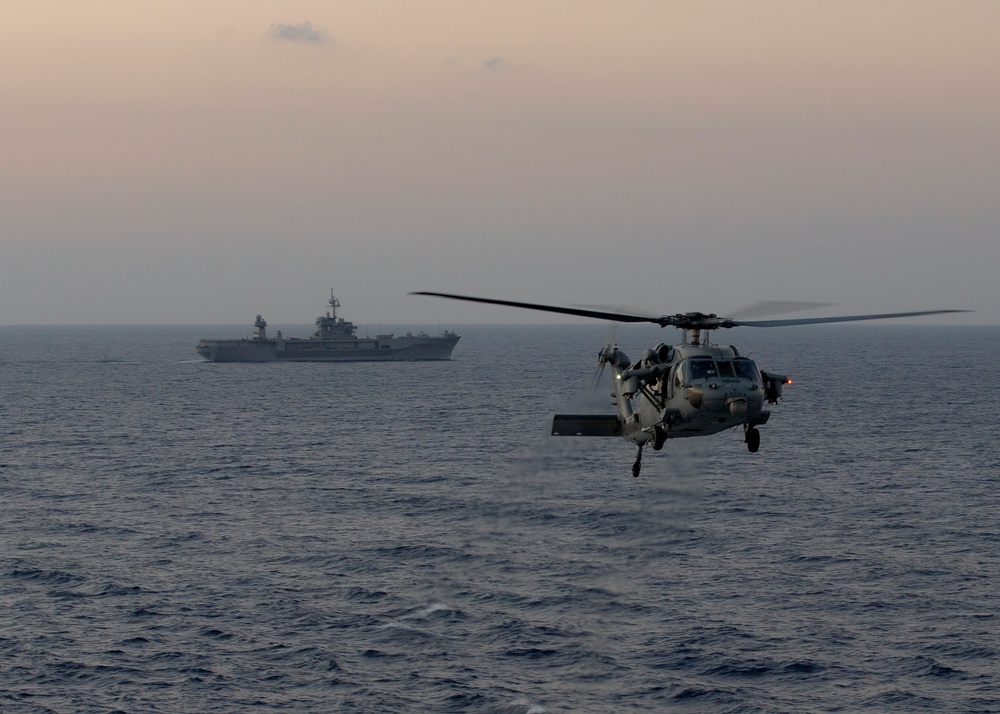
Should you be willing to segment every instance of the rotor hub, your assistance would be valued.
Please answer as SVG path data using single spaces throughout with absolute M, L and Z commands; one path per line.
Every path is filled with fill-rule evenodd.
M 721 318 L 713 313 L 690 312 L 688 313 L 680 313 L 670 316 L 662 316 L 658 322 L 662 327 L 671 326 L 684 330 L 690 331 L 711 330 L 736 326 L 734 321 L 728 318 Z

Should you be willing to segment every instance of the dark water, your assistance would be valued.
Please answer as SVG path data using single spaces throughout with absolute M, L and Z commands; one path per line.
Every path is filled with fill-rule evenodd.
M 723 336 L 768 368 L 796 378 L 765 428 L 760 453 L 748 455 L 739 433 L 669 443 L 663 453 L 647 452 L 641 478 L 629 475 L 634 449 L 623 441 L 547 438 L 550 414 L 581 401 L 607 331 L 603 326 L 465 328 L 452 363 L 216 365 L 199 361 L 192 349 L 198 338 L 220 334 L 219 328 L 0 328 L 0 709 L 4 712 L 487 712 L 500 713 L 669 711 L 692 712 L 927 711 L 1000 712 L 1000 537 L 998 429 L 1000 328 L 866 326 L 734 331 Z M 618 338 L 634 354 L 674 333 L 631 327 Z

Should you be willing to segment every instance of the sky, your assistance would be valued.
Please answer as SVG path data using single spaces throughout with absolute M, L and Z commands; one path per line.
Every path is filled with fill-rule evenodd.
M 619 2 L 507 0 L 233 1 L 35 0 L 0 4 L 0 324 L 250 324 L 259 312 L 273 324 L 310 324 L 335 289 L 345 317 L 359 324 L 437 324 L 559 322 L 560 316 L 407 295 L 424 289 L 542 303 L 628 306 L 658 315 L 697 310 L 727 314 L 760 300 L 827 301 L 835 314 L 962 308 L 977 312 L 929 321 L 1000 325 L 1000 4 L 992 1 L 624 0 Z

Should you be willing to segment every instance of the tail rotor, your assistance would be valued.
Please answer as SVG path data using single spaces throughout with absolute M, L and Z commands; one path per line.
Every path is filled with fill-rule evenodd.
M 617 352 L 618 348 L 617 342 L 609 343 L 598 352 L 598 367 L 593 382 L 594 389 L 598 386 L 607 364 L 613 360 L 614 356 Z

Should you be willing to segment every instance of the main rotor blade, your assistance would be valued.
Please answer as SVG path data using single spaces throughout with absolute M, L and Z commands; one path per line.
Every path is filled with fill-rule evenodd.
M 938 314 L 972 312 L 968 310 L 935 310 L 929 311 L 861 315 L 826 317 L 755 321 L 733 321 L 731 326 L 774 327 L 846 322 L 899 318 Z
M 478 297 L 436 292 L 419 291 L 410 294 L 429 296 L 487 304 L 491 304 L 628 323 L 650 323 L 664 326 L 674 326 L 684 329 L 704 329 L 708 330 L 741 326 L 760 327 L 777 327 L 887 319 L 940 314 L 971 312 L 967 310 L 939 310 L 895 313 L 790 319 L 747 321 L 694 313 L 656 316 L 616 312 L 578 307 L 564 307 Z
M 770 317 L 776 315 L 791 312 L 801 311 L 833 306 L 835 303 L 794 301 L 763 301 L 752 304 L 736 311 L 726 313 L 729 318 L 736 320 Z
M 623 304 L 588 304 L 574 304 L 569 307 L 609 312 L 616 314 L 624 314 L 636 317 L 643 317 L 651 321 L 658 321 L 662 316 L 653 314 L 645 309 Z
M 450 299 L 528 309 L 569 315 L 631 323 L 646 322 L 657 324 L 663 324 L 663 319 L 658 317 L 636 315 L 583 308 L 563 307 L 537 304 L 435 292 L 418 291 L 409 294 L 415 295 L 432 296 Z

